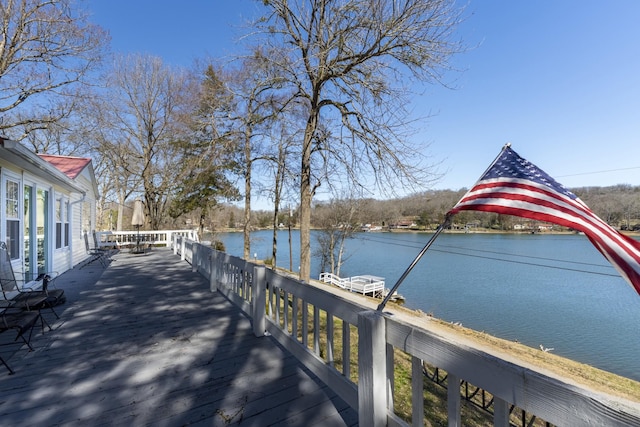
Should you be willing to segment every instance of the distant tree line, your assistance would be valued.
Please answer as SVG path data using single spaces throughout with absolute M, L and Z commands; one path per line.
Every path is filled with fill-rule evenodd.
M 367 203 L 367 210 L 371 210 L 371 214 L 365 214 L 366 222 L 380 224 L 396 224 L 402 219 L 412 218 L 420 228 L 434 228 L 443 222 L 445 214 L 464 194 L 466 190 L 462 189 L 457 191 L 447 190 L 429 191 L 415 194 L 407 197 L 384 201 L 371 201 Z M 640 186 L 635 186 L 623 184 L 613 186 L 601 187 L 582 187 L 569 189 L 588 205 L 593 212 L 609 224 L 618 229 L 629 230 L 640 228 Z M 507 230 L 512 230 L 514 224 L 523 223 L 523 219 L 515 217 L 481 212 L 465 211 L 455 216 L 454 223 L 461 224 L 474 223 L 483 228 Z
M 370 198 L 356 199 L 345 198 L 314 202 L 312 213 L 312 225 L 314 229 L 321 229 L 340 226 L 345 223 L 359 230 L 362 225 L 370 224 L 380 226 L 384 229 L 407 220 L 413 221 L 416 230 L 427 230 L 436 228 L 444 219 L 445 215 L 465 193 L 466 189 L 455 190 L 434 190 L 417 193 L 406 197 L 379 200 Z M 622 230 L 631 230 L 640 231 L 640 186 L 620 184 L 615 186 L 599 187 L 582 187 L 570 189 L 588 205 L 594 213 L 615 228 Z M 480 212 L 468 211 L 456 215 L 454 222 L 461 225 L 473 223 L 482 228 L 505 230 L 513 230 L 513 226 L 527 220 L 516 217 Z M 210 223 L 212 230 L 241 229 L 242 225 L 240 220 L 244 215 L 243 208 L 231 205 L 223 205 L 217 210 Z M 259 210 L 251 212 L 251 222 L 259 229 L 271 228 L 272 211 Z M 291 223 L 293 227 L 297 227 L 297 210 L 292 208 L 290 216 L 289 209 L 278 214 L 278 225 L 285 228 Z
M 405 197 L 382 200 L 346 197 L 314 202 L 312 210 L 311 223 L 316 235 L 313 254 L 320 262 L 321 269 L 339 275 L 341 266 L 351 255 L 345 251 L 345 242 L 357 233 L 367 229 L 386 231 L 400 228 L 416 231 L 433 231 L 444 221 L 445 215 L 460 199 L 465 193 L 466 189 L 454 190 L 434 190 L 421 192 Z M 604 187 L 583 187 L 570 189 L 579 197 L 600 217 L 615 228 L 626 231 L 640 231 L 640 186 L 620 185 Z M 465 211 L 454 218 L 452 227 L 460 229 L 488 229 L 502 231 L 540 231 L 539 227 L 548 225 L 516 217 L 476 211 Z M 212 215 L 209 230 L 214 240 L 216 231 L 241 230 L 243 226 L 241 219 L 246 215 L 242 208 L 231 205 L 223 205 Z M 256 228 L 267 229 L 274 228 L 272 211 L 259 210 L 250 212 L 251 222 Z M 278 213 L 275 228 L 284 229 L 298 227 L 298 213 L 297 208 Z M 552 226 L 556 230 L 564 230 L 558 226 Z

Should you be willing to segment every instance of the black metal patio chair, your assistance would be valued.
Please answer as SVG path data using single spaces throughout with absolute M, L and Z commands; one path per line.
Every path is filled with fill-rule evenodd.
M 99 240 L 97 234 L 95 230 L 92 231 L 92 232 L 94 244 L 94 250 L 99 251 L 103 253 L 107 261 L 110 262 L 112 261 L 112 256 L 113 252 L 111 247 L 104 247 L 100 245 Z
M 24 286 L 26 281 L 16 279 L 11 262 L 11 260 L 5 242 L 0 242 L 0 287 L 2 291 L 2 296 L 5 301 L 1 304 L 5 307 L 16 308 L 26 311 L 38 311 L 44 308 L 50 309 L 57 319 L 59 317 L 54 308 L 54 307 L 65 302 L 64 290 L 55 288 L 54 281 L 58 273 L 48 273 L 39 276 L 37 280 L 42 282 L 42 290 Z
M 106 268 L 108 265 L 108 261 L 106 253 L 98 248 L 94 247 L 90 247 L 88 233 L 84 232 L 85 247 L 87 254 L 91 257 L 85 265 L 90 264 L 98 260 L 102 266 Z
M 17 332 L 14 342 L 20 339 L 28 346 L 30 352 L 34 350 L 30 343 L 33 329 L 39 319 L 43 321 L 42 317 L 38 311 L 24 311 L 16 308 L 8 307 L 0 307 L 0 333 L 12 330 Z M 8 370 L 10 375 L 14 373 L 13 369 L 9 365 L 7 361 L 5 361 L 0 355 L 0 361 Z M 28 336 L 24 335 L 28 332 Z M 9 345 L 10 343 L 2 345 Z

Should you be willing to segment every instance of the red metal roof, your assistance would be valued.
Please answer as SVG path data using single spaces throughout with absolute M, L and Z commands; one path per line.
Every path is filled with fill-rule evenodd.
M 91 158 L 86 158 L 67 156 L 62 156 L 43 154 L 38 154 L 39 157 L 51 164 L 71 179 L 75 179 L 91 161 Z

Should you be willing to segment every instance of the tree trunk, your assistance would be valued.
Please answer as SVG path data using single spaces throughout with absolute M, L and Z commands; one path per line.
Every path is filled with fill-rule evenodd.
M 205 222 L 207 214 L 206 210 L 202 210 L 200 215 L 199 218 L 199 225 L 198 230 L 199 234 L 199 238 L 200 242 L 203 239 L 205 227 Z
M 337 260 L 336 275 L 340 276 L 340 272 L 341 266 L 343 262 L 342 260 L 344 252 L 344 247 L 346 239 L 346 234 L 341 232 L 339 238 L 340 240 L 338 254 Z
M 243 232 L 244 239 L 243 252 L 244 259 L 250 259 L 251 245 L 250 237 L 251 229 L 250 231 L 251 208 L 251 182 L 252 170 L 251 147 L 251 135 L 252 131 L 250 127 L 247 125 L 244 135 L 245 140 L 244 143 L 244 153 L 246 165 L 245 178 L 245 205 L 244 209 Z
M 339 267 L 337 270 L 336 265 L 335 249 L 336 243 L 335 236 L 335 232 L 331 231 L 330 236 L 329 251 L 330 261 L 331 273 L 334 274 L 339 275 Z
M 275 272 L 276 269 L 277 255 L 277 242 L 278 224 L 278 220 L 280 197 L 280 177 L 279 179 L 281 165 L 279 163 L 278 170 L 276 176 L 274 200 L 273 230 L 272 253 L 272 268 Z
M 282 186 L 284 185 L 285 159 L 284 149 L 282 143 L 279 143 L 278 161 L 275 178 L 274 201 L 273 231 L 272 258 L 272 268 L 275 272 L 277 264 L 277 244 L 278 222 L 278 217 Z
M 123 214 L 125 205 L 126 197 L 123 190 L 119 190 L 118 194 L 119 198 L 118 209 L 117 221 L 116 230 L 118 231 L 122 231 L 123 229 Z
M 311 164 L 312 142 L 317 126 L 318 112 L 317 108 L 313 108 L 306 126 L 301 159 L 300 196 L 300 268 L 299 277 L 301 281 L 310 282 L 310 264 L 311 260 L 310 239 L 311 207 L 313 192 L 311 181 Z
M 251 241 L 250 237 L 251 231 L 250 221 L 251 215 L 251 167 L 249 163 L 245 176 L 245 201 L 244 208 L 243 231 L 244 240 L 243 249 L 243 253 L 244 259 L 250 259 L 250 247 Z
M 300 198 L 300 260 L 300 280 L 308 282 L 310 279 L 310 231 L 311 205 L 311 196 L 310 173 L 309 166 L 307 163 L 306 168 L 307 170 L 303 167 L 303 172 L 301 177 L 300 190 L 301 191 Z M 303 166 L 306 161 L 303 158 Z

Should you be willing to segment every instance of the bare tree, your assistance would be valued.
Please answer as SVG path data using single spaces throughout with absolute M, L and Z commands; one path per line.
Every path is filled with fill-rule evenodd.
M 273 68 L 268 60 L 270 53 L 264 52 L 262 48 L 255 48 L 248 56 L 241 58 L 238 69 L 229 69 L 227 73 L 228 87 L 234 98 L 233 108 L 230 112 L 227 132 L 238 142 L 240 159 L 238 164 L 242 165 L 242 177 L 244 181 L 244 206 L 243 229 L 244 239 L 243 254 L 245 259 L 249 259 L 251 252 L 250 248 L 251 242 L 251 208 L 253 184 L 253 176 L 257 162 L 266 161 L 277 162 L 277 144 L 269 140 L 268 133 L 271 126 L 286 107 L 287 99 L 277 93 L 283 84 L 281 76 L 275 73 Z
M 121 182 L 117 193 L 122 197 L 138 191 L 143 197 L 146 217 L 152 230 L 158 228 L 166 215 L 169 196 L 177 181 L 176 176 L 181 159 L 174 142 L 183 139 L 188 132 L 184 117 L 194 110 L 193 103 L 197 101 L 194 82 L 185 70 L 169 68 L 158 58 L 140 54 L 117 58 L 108 79 L 107 87 L 102 96 L 102 114 L 108 117 L 108 121 L 103 121 L 102 135 L 99 139 L 104 153 L 108 153 L 115 168 L 114 172 L 128 178 Z
M 321 260 L 321 267 L 322 271 L 328 271 L 333 274 L 340 275 L 340 269 L 342 265 L 346 260 L 345 249 L 345 243 L 349 239 L 359 230 L 359 224 L 358 218 L 360 206 L 360 202 L 357 198 L 347 197 L 348 198 L 332 199 L 330 202 L 316 206 L 314 212 L 314 222 L 318 228 L 318 233 L 317 238 L 319 245 L 319 249 L 317 252 Z
M 276 271 L 277 265 L 277 241 L 279 225 L 278 220 L 283 187 L 286 175 L 286 151 L 285 144 L 281 141 L 278 146 L 278 150 L 277 165 L 275 170 L 274 189 L 274 207 L 272 229 L 272 269 Z
M 1 116 L 0 131 L 19 141 L 38 129 L 45 129 L 69 115 L 75 106 L 73 101 L 79 87 L 100 64 L 105 47 L 109 40 L 107 33 L 97 26 L 90 24 L 85 13 L 74 5 L 73 0 L 5 0 L 0 3 L 0 111 Z
M 278 230 L 280 227 L 280 207 L 283 199 L 283 195 L 287 194 L 291 184 L 293 171 L 288 166 L 288 161 L 292 154 L 292 147 L 294 147 L 297 136 L 295 132 L 291 133 L 291 123 L 286 119 L 292 115 L 281 114 L 277 118 L 277 123 L 272 128 L 271 140 L 278 141 L 278 153 L 275 162 L 272 162 L 274 179 L 272 196 L 274 209 L 273 214 L 272 261 L 272 265 L 275 270 L 277 266 L 277 246 Z M 289 216 L 287 220 L 287 224 L 289 231 L 289 252 L 291 252 L 291 211 L 289 208 Z M 290 260 L 290 271 L 292 268 Z
M 365 187 L 369 184 L 363 177 L 369 175 L 379 185 L 394 180 L 404 185 L 415 184 L 430 179 L 429 171 L 419 162 L 420 154 L 406 139 L 410 121 L 404 107 L 409 92 L 403 83 L 411 77 L 423 82 L 442 82 L 442 73 L 449 69 L 448 58 L 463 49 L 460 44 L 451 38 L 461 16 L 453 0 L 264 0 L 270 15 L 256 24 L 262 27 L 269 40 L 281 48 L 270 59 L 279 65 L 283 77 L 293 86 L 297 98 L 303 99 L 308 111 L 300 159 L 300 276 L 303 281 L 310 279 L 310 233 L 311 203 L 317 187 L 330 176 L 323 168 L 342 167 L 349 182 L 353 185 Z
M 101 200 L 102 207 L 104 210 L 104 204 L 110 200 L 115 200 L 117 204 L 116 230 L 121 231 L 124 229 L 124 210 L 127 206 L 126 203 L 130 196 L 140 188 L 140 176 L 136 173 L 137 167 L 132 161 L 135 157 L 130 145 L 109 137 L 110 133 L 103 132 L 109 128 L 105 126 L 96 131 L 96 148 L 95 152 L 100 156 L 100 163 L 102 166 L 102 174 L 103 178 L 100 183 L 103 196 Z
M 60 117 L 58 121 L 51 123 L 44 129 L 33 129 L 22 132 L 24 136 L 22 143 L 27 146 L 35 153 L 44 153 L 58 155 L 82 155 L 87 149 L 86 145 L 79 139 L 75 138 L 76 132 L 75 128 L 78 123 L 70 119 L 70 117 Z

